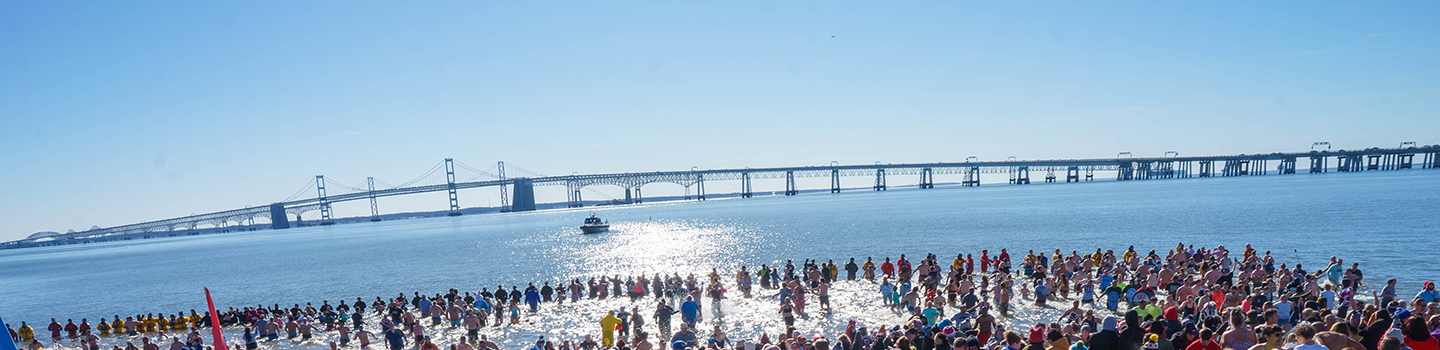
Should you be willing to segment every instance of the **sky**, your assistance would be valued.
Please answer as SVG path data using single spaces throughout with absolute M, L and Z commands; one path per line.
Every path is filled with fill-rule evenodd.
M 483 170 L 498 161 L 538 174 L 557 174 L 811 165 L 960 161 L 971 155 L 986 160 L 1109 157 L 1126 150 L 1138 156 L 1226 154 L 1308 150 L 1313 141 L 1328 141 L 1338 148 L 1394 147 L 1403 142 L 1440 143 L 1440 2 L 982 2 L 950 1 L 408 2 L 378 1 L 128 2 L 0 1 L 0 240 L 15 240 L 38 231 L 81 230 L 273 203 L 304 190 L 317 173 L 352 187 L 372 176 L 386 185 L 407 182 L 448 157 Z M 381 199 L 381 212 L 445 210 L 444 193 Z M 461 206 L 498 206 L 498 196 L 488 190 L 461 191 Z M 647 197 L 680 194 L 680 186 L 660 183 L 643 188 Z M 368 202 L 336 204 L 340 216 L 368 215 Z M 541 202 L 565 201 L 564 189 L 539 188 Z M 599 186 L 587 199 L 624 195 L 618 187 Z M 735 191 L 739 184 L 713 184 L 709 192 Z M 757 183 L 756 191 L 783 190 L 783 185 Z

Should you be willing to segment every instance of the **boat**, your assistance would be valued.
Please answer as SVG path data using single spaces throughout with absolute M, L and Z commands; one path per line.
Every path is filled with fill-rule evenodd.
M 584 224 L 581 225 L 580 228 L 584 234 L 594 234 L 608 231 L 609 226 L 608 223 L 599 218 L 592 213 L 591 217 L 585 219 Z

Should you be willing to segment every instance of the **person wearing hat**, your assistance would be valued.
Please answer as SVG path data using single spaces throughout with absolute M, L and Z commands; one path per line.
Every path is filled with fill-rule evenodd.
M 1034 327 L 1030 328 L 1027 335 L 1027 341 L 1023 350 L 1044 350 L 1046 342 L 1045 336 L 1046 330 L 1045 325 L 1037 323 Z
M 1058 329 L 1054 328 L 1050 328 L 1046 335 L 1046 341 L 1048 344 L 1046 348 L 1048 350 L 1069 350 L 1070 346 L 1070 340 Z
M 1090 350 L 1122 350 L 1120 347 L 1120 339 L 1119 334 L 1116 330 L 1118 321 L 1114 316 L 1107 316 L 1102 322 L 1102 330 L 1090 337 L 1088 344 Z
M 672 350 L 685 350 L 686 348 L 686 342 L 678 340 L 673 342 L 672 341 L 670 348 Z
M 1185 349 L 1198 338 L 1198 331 L 1195 327 L 1194 323 L 1186 320 L 1178 330 L 1173 333 L 1170 339 L 1173 346 L 1177 349 Z
M 602 333 L 602 338 L 601 343 L 605 346 L 610 346 L 614 344 L 614 337 L 617 326 L 621 323 L 620 319 L 616 316 L 614 311 L 609 311 L 600 321 L 600 325 Z
M 1435 285 L 1433 281 L 1427 281 L 1422 285 L 1422 290 L 1414 298 L 1423 300 L 1427 303 L 1433 303 L 1440 299 L 1440 291 L 1435 290 Z

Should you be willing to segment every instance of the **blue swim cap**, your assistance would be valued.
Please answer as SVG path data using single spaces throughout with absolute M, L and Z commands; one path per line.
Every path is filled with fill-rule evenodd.
M 672 350 L 683 350 L 686 348 L 686 344 L 684 341 L 676 340 L 678 341 L 674 341 L 671 345 Z

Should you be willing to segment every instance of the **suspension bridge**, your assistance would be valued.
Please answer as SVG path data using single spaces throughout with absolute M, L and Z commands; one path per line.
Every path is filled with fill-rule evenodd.
M 1353 150 L 1331 150 L 1328 142 L 1315 142 L 1307 152 L 1198 156 L 1183 156 L 1171 150 L 1158 157 L 1136 157 L 1124 151 L 1112 158 L 1023 160 L 1013 157 L 1000 161 L 982 161 L 972 156 L 961 162 L 849 165 L 835 164 L 813 166 L 728 169 L 697 169 L 669 171 L 548 176 L 511 166 L 508 177 L 504 161 L 482 169 L 447 158 L 412 180 L 393 185 L 369 177 L 359 185 L 347 185 L 319 175 L 286 199 L 264 206 L 258 206 L 60 234 L 38 234 L 16 241 L 0 243 L 0 249 L 69 244 L 262 228 L 281 229 L 293 227 L 289 217 L 295 217 L 298 225 L 302 214 L 319 211 L 319 221 L 312 224 L 333 224 L 331 205 L 343 202 L 369 200 L 372 221 L 380 220 L 378 198 L 436 192 L 448 192 L 449 216 L 461 215 L 458 190 L 493 187 L 499 188 L 502 212 L 536 210 L 535 186 L 566 186 L 568 207 L 583 206 L 582 190 L 594 191 L 593 186 L 618 186 L 625 190 L 623 203 L 643 203 L 641 188 L 650 183 L 672 183 L 685 187 L 685 199 L 706 200 L 706 182 L 740 181 L 739 198 L 753 197 L 752 181 L 760 179 L 785 179 L 785 196 L 800 194 L 795 178 L 830 178 L 830 193 L 842 192 L 842 178 L 862 178 L 869 190 L 884 191 L 891 187 L 887 176 L 918 176 L 917 188 L 934 189 L 934 175 L 962 175 L 961 187 L 981 186 L 981 174 L 1006 174 L 1010 185 L 1030 185 L 1032 172 L 1044 172 L 1044 183 L 1094 181 L 1098 172 L 1117 181 L 1279 175 L 1310 173 L 1381 171 L 1408 169 L 1432 169 L 1440 167 L 1440 145 L 1417 146 L 1414 142 L 1402 143 L 1400 147 Z M 435 180 L 443 170 L 444 183 L 420 184 L 427 179 Z M 470 178 L 458 180 L 457 169 Z M 1305 168 L 1298 167 L 1302 158 L 1309 166 Z

